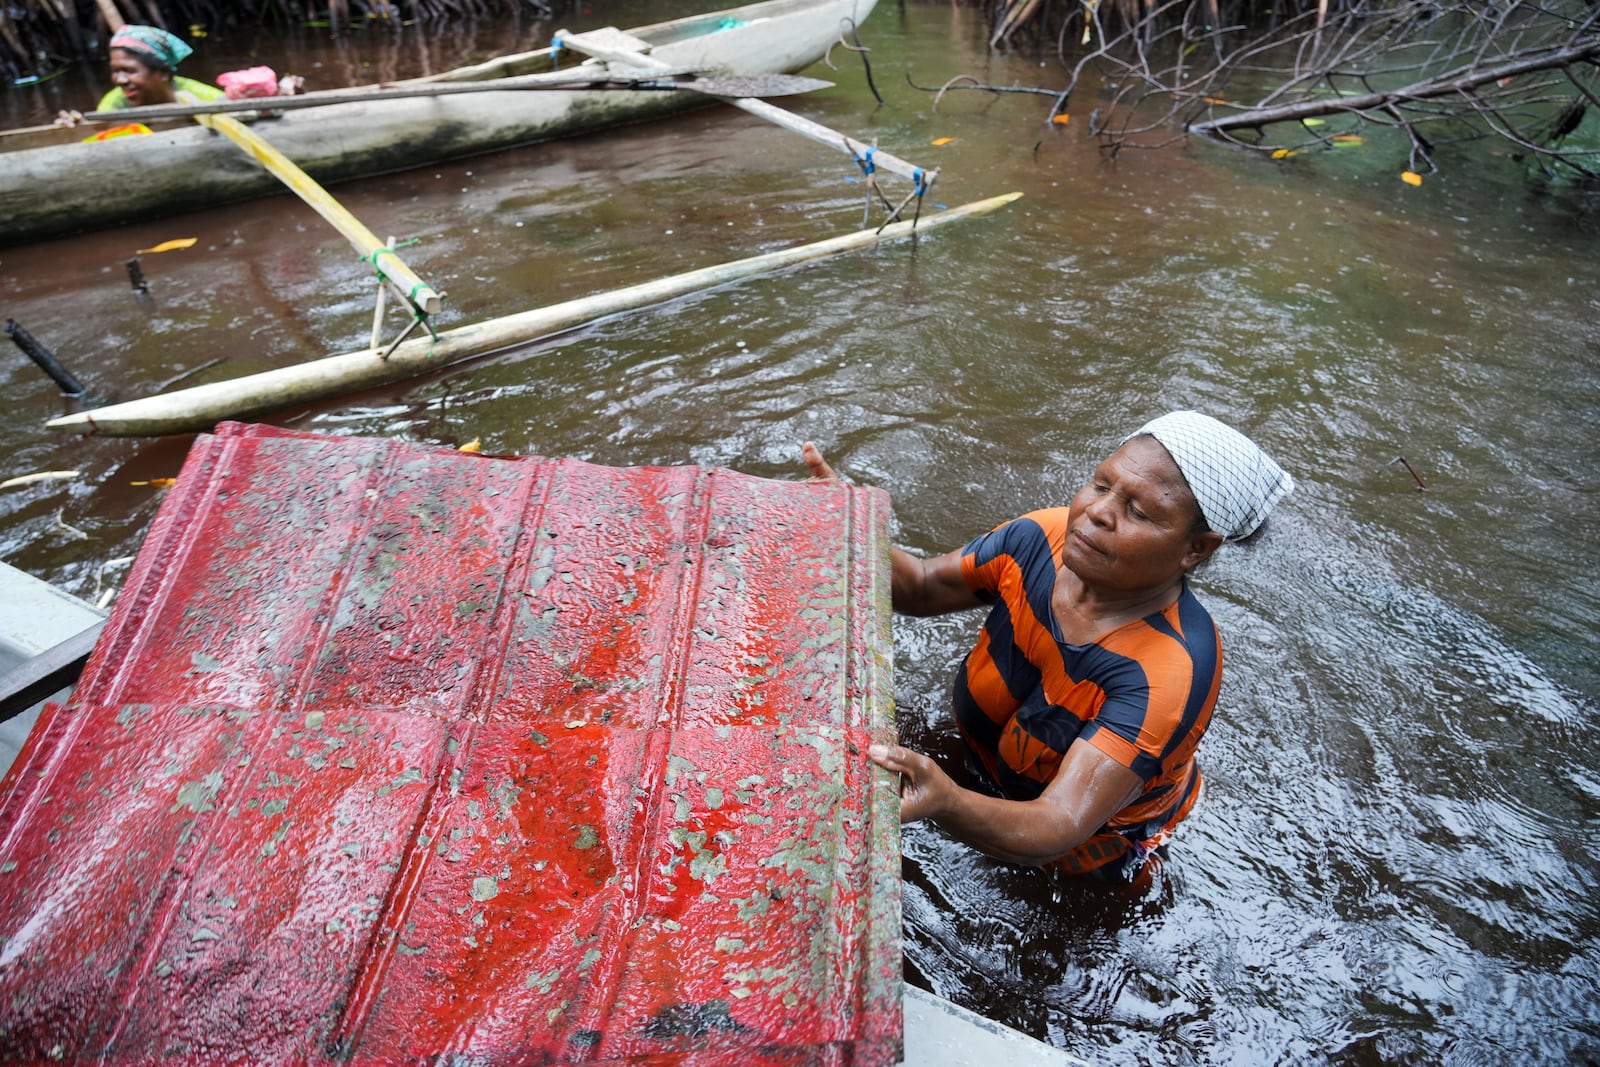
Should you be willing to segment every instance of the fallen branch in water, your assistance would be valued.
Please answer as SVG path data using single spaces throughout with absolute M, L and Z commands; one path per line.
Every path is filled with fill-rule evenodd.
M 1062 95 L 1061 90 L 1057 90 L 1039 87 L 1015 85 L 1009 86 L 998 86 L 981 82 L 969 75 L 957 75 L 938 87 L 918 85 L 907 71 L 906 80 L 911 87 L 920 91 L 936 93 L 931 109 L 936 113 L 940 103 L 947 92 L 961 90 L 990 92 L 997 95 L 1012 94 L 1040 95 L 1058 97 Z M 970 82 L 966 86 L 960 82 Z
M 1584 116 L 1584 101 L 1600 108 L 1600 96 L 1574 73 L 1582 65 L 1600 62 L 1600 35 L 1550 48 L 1533 50 L 1510 61 L 1484 66 L 1476 61 L 1395 89 L 1300 100 L 1281 105 L 1244 107 L 1237 113 L 1189 124 L 1190 132 L 1218 135 L 1237 130 L 1261 131 L 1266 126 L 1348 113 L 1405 131 L 1412 145 L 1411 169 L 1434 169 L 1431 142 L 1418 131 L 1419 124 L 1439 117 L 1422 109 L 1423 102 L 1449 100 L 1453 105 L 1451 117 L 1475 117 L 1490 130 L 1527 152 L 1565 163 L 1587 176 L 1597 176 L 1595 151 L 1560 149 L 1556 144 L 1575 129 Z M 1505 92 L 1515 80 L 1551 71 L 1560 72 L 1578 93 L 1540 134 L 1522 132 L 1510 113 L 1541 104 L 1550 106 L 1565 100 L 1551 92 L 1556 84 L 1523 82 L 1515 95 Z
M 1097 98 L 1085 124 L 1108 159 L 1126 148 L 1161 148 L 1194 132 L 1283 159 L 1314 147 L 1348 147 L 1362 142 L 1352 131 L 1367 126 L 1405 134 L 1412 169 L 1400 175 L 1410 184 L 1420 184 L 1420 172 L 1437 170 L 1437 149 L 1466 141 L 1497 139 L 1512 144 L 1511 159 L 1530 162 L 1542 174 L 1600 177 L 1600 149 L 1591 117 L 1600 113 L 1600 5 L 1582 0 L 1484 7 L 1464 0 L 1379 0 L 1343 9 L 1337 2 L 1275 12 L 1271 25 L 1229 25 L 1235 5 L 1223 10 L 1215 0 L 1166 0 L 1147 9 L 1079 0 L 1066 12 L 1056 49 L 1069 74 L 1064 87 L 991 85 L 963 73 L 936 87 L 907 83 L 935 96 L 935 112 L 946 93 L 959 90 L 1052 96 L 1046 121 L 1057 120 L 1079 87 L 1091 86 Z M 1053 8 L 1008 0 L 1005 10 L 1019 20 L 1049 14 Z M 1085 29 L 1079 50 L 1065 28 L 1081 20 Z

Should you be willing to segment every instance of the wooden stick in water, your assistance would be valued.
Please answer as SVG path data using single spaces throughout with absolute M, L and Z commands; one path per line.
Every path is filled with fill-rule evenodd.
M 841 146 L 855 158 L 866 158 L 870 152 L 870 159 L 875 166 L 901 175 L 916 182 L 920 174 L 924 191 L 931 186 L 937 175 L 937 169 L 928 170 L 792 112 L 755 98 L 740 98 L 727 101 L 750 114 L 835 149 Z
M 372 326 L 370 347 L 376 349 L 380 347 L 382 321 L 385 310 L 387 287 L 381 284 L 377 288 L 374 317 Z M 386 243 L 386 247 L 392 249 L 396 239 L 391 235 Z

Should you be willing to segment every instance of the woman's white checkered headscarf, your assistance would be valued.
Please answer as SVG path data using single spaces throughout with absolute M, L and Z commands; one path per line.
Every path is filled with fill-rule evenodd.
M 1242 539 L 1257 530 L 1275 504 L 1295 487 L 1293 479 L 1245 435 L 1209 416 L 1188 410 L 1172 412 L 1147 423 L 1130 437 L 1149 434 L 1169 451 L 1193 492 L 1208 526 L 1229 540 Z

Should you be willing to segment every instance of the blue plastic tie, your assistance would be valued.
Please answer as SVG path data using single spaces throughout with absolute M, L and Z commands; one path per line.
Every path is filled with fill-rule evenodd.
M 926 186 L 924 183 L 924 169 L 920 167 L 914 168 L 913 178 L 915 193 L 919 198 L 923 196 L 926 190 Z

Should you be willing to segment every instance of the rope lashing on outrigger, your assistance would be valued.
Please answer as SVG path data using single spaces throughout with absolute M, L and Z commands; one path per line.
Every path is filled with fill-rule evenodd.
M 924 196 L 931 187 L 937 174 L 937 169 L 931 174 L 921 167 L 916 167 L 913 174 L 913 190 L 891 213 L 888 219 L 879 227 L 878 232 L 882 231 L 883 227 L 898 218 L 908 204 L 915 198 L 916 207 L 912 220 L 913 228 L 920 220 L 920 211 Z
M 876 181 L 877 164 L 874 158 L 878 150 L 876 146 L 866 146 L 859 155 L 847 137 L 844 142 L 844 147 L 863 174 L 867 187 L 866 201 L 863 222 L 863 229 L 869 224 L 872 205 L 872 197 L 875 192 L 888 214 L 878 230 L 900 219 L 905 209 L 912 201 L 916 200 L 916 209 L 912 219 L 913 225 L 920 220 L 920 211 L 924 197 L 931 188 L 937 176 L 937 169 L 930 172 L 919 166 L 912 167 L 913 190 L 897 205 L 893 205 Z
M 862 172 L 866 186 L 866 197 L 862 224 L 863 229 L 869 224 L 872 207 L 873 194 L 877 193 L 885 209 L 892 211 L 892 204 L 878 187 L 875 175 L 877 167 L 874 158 L 877 150 L 876 146 L 868 146 L 863 153 L 858 155 L 847 138 L 844 145 L 851 158 Z
M 386 360 L 393 351 L 414 332 L 419 325 L 425 326 L 432 340 L 437 342 L 438 336 L 430 316 L 420 305 L 418 295 L 422 290 L 431 288 L 425 283 L 419 282 L 413 285 L 406 298 L 412 319 L 405 328 L 380 354 L 380 359 Z M 378 283 L 378 303 L 375 319 L 381 319 L 385 291 L 392 281 L 379 264 L 379 258 L 384 255 L 394 255 L 396 249 L 419 243 L 421 238 L 412 238 L 405 241 L 381 246 L 360 257 L 371 266 Z M 378 348 L 377 321 L 375 321 L 372 348 Z

